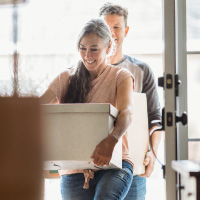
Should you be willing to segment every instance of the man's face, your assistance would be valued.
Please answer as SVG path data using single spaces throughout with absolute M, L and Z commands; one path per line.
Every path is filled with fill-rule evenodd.
M 122 49 L 122 45 L 123 41 L 126 36 L 128 32 L 129 28 L 128 25 L 126 28 L 125 25 L 124 16 L 120 16 L 116 14 L 112 14 L 112 15 L 109 14 L 104 16 L 104 20 L 106 21 L 110 28 L 112 33 L 112 37 L 114 40 L 117 46 L 117 50 Z

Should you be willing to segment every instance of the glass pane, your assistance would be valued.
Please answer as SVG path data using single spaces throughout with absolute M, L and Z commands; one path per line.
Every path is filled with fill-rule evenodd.
M 11 55 L 13 51 L 12 38 L 12 7 L 10 6 L 0 7 L 0 47 L 1 45 L 0 50 L 0 96 L 9 96 L 12 94 L 13 86 L 12 88 L 12 83 L 13 59 Z
M 12 56 L 4 55 L 0 55 L 0 96 L 9 96 L 12 94 L 13 88 L 12 75 L 13 69 L 12 71 L 13 60 Z
M 187 58 L 188 61 L 187 66 L 188 87 L 188 130 L 189 138 L 200 138 L 200 125 L 199 120 L 200 106 L 199 101 L 200 103 L 200 97 L 199 93 L 200 89 L 200 64 L 199 59 L 200 61 L 200 55 L 188 55 Z
M 200 51 L 200 1 L 198 0 L 187 0 L 187 50 L 190 51 Z
M 88 0 L 84 1 L 74 0 L 75 1 L 67 0 L 68 1 L 60 0 L 56 1 L 50 0 L 43 0 L 42 2 L 38 0 L 28 2 L 28 4 L 22 7 L 19 7 L 20 16 L 19 29 L 19 38 L 21 53 L 35 53 L 40 54 L 49 53 L 53 54 L 58 53 L 67 54 L 72 53 L 76 53 L 76 39 L 82 25 L 91 18 L 98 17 L 99 8 L 106 2 L 106 0 L 98 1 Z M 123 5 L 129 9 L 128 25 L 131 26 L 127 37 L 128 39 L 125 43 L 125 51 L 128 53 L 162 53 L 162 1 L 156 1 L 156 3 L 151 0 L 140 1 L 124 0 Z M 121 0 L 112 0 L 109 2 L 122 3 Z M 87 5 L 87 9 L 82 9 L 86 3 Z M 43 14 L 45 9 L 45 15 Z
M 46 90 L 50 83 L 60 72 L 65 71 L 67 67 L 69 67 L 72 62 L 72 60 L 76 60 L 74 55 L 50 55 L 46 54 L 48 55 L 22 55 L 20 56 L 19 65 L 20 66 L 19 71 L 19 84 L 20 94 L 23 96 L 29 95 L 40 96 Z
M 188 156 L 188 159 L 191 160 L 195 161 L 200 162 L 200 142 L 196 142 L 197 141 L 193 142 L 189 142 L 188 145 L 188 154 L 189 152 Z
M 123 5 L 126 5 L 129 11 L 129 18 L 128 23 L 130 27 L 127 37 L 124 42 L 124 49 L 125 53 L 130 54 L 161 54 L 162 52 L 162 1 L 144 0 L 146 1 L 133 1 L 131 0 L 126 2 L 128 3 L 126 4 L 125 4 L 123 0 Z
M 0 54 L 10 53 L 10 51 L 8 50 L 12 49 L 12 12 L 13 10 L 11 6 L 5 6 L 1 7 L 0 8 L 0 41 L 1 46 L 0 50 Z

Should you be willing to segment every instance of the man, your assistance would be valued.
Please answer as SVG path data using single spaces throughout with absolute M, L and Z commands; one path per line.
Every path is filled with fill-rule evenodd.
M 129 26 L 127 26 L 127 21 L 128 13 L 127 9 L 121 6 L 116 4 L 106 3 L 100 9 L 99 15 L 104 18 L 104 19 L 110 27 L 112 34 L 112 36 L 116 44 L 116 50 L 115 54 L 110 57 L 110 62 L 112 65 L 128 69 L 132 72 L 135 78 L 135 92 L 139 92 L 146 93 L 147 99 L 148 108 L 149 128 L 149 132 L 158 126 L 158 125 L 150 123 L 154 120 L 161 120 L 160 112 L 160 108 L 158 96 L 156 86 L 155 79 L 152 71 L 148 65 L 127 55 L 124 55 L 122 50 L 123 42 L 129 31 Z M 125 199 L 126 200 L 144 200 L 146 193 L 146 177 L 150 176 L 154 168 L 155 162 L 155 157 L 152 151 L 148 151 L 144 164 L 146 167 L 146 171 L 144 175 L 138 176 L 134 176 L 132 184 L 130 189 Z M 157 153 L 158 148 L 161 138 L 161 131 L 155 131 L 152 136 L 152 144 L 154 152 Z

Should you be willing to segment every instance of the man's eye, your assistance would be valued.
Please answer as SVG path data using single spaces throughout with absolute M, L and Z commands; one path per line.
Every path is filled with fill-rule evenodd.
M 91 49 L 91 51 L 97 51 L 99 49 Z
M 85 48 L 80 48 L 80 50 L 85 51 L 87 49 Z
M 120 27 L 115 26 L 114 29 L 119 29 Z

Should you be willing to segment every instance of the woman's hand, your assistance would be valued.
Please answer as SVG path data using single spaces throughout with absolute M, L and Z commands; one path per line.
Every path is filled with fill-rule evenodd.
M 118 141 L 116 138 L 111 135 L 109 135 L 109 136 L 102 140 L 96 147 L 91 157 L 93 159 L 93 163 L 99 166 L 109 165 L 110 161 L 111 160 L 113 151 L 115 146 Z

